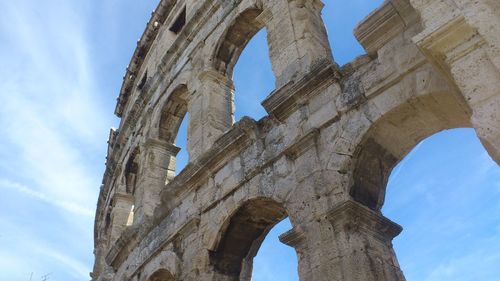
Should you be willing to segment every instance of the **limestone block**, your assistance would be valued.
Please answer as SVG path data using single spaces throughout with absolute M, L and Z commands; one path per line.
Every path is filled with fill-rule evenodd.
M 454 62 L 451 66 L 451 71 L 454 78 L 465 97 L 468 103 L 472 106 L 500 93 L 500 72 L 491 62 L 491 61 L 483 49 L 477 49 L 461 59 Z
M 500 96 L 496 95 L 474 106 L 473 110 L 472 123 L 476 131 L 478 136 L 486 149 L 495 162 L 500 163 Z

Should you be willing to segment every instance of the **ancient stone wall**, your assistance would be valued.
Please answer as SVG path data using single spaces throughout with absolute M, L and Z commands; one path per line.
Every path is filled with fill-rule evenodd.
M 361 281 L 404 280 L 392 247 L 392 240 L 403 229 L 380 214 L 388 177 L 393 167 L 422 139 L 442 130 L 460 127 L 474 128 L 491 157 L 500 163 L 500 3 L 494 0 L 388 0 L 358 25 L 354 33 L 368 54 L 340 68 L 333 60 L 321 14 L 323 2 L 315 0 L 162 0 L 147 26 L 125 75 L 116 110 L 121 122 L 119 129 L 110 132 L 106 170 L 98 202 L 95 226 L 95 263 L 92 280 L 121 280 L 142 281 L 165 280 L 250 280 L 253 258 L 269 229 L 286 216 L 294 227 L 279 239 L 296 250 L 300 280 L 357 280 Z M 269 115 L 258 121 L 246 118 L 235 124 L 234 117 L 232 70 L 247 42 L 262 28 L 267 29 L 271 63 L 276 80 L 276 89 L 262 103 Z M 180 124 L 189 112 L 188 139 L 189 165 L 176 176 L 175 158 L 179 150 L 174 143 Z

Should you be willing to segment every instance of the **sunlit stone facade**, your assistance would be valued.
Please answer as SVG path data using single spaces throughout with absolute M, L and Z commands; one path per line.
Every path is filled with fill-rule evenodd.
M 393 167 L 423 138 L 445 129 L 461 127 L 474 128 L 491 157 L 498 163 L 500 158 L 500 1 L 493 0 L 388 0 L 361 22 L 353 32 L 368 53 L 341 67 L 334 62 L 321 15 L 323 3 L 319 0 L 163 0 L 153 14 L 130 62 L 118 100 L 116 114 L 122 119 L 119 129 L 110 133 L 106 169 L 98 202 L 95 226 L 95 263 L 92 280 L 102 281 L 205 280 L 250 280 L 253 260 L 263 238 L 274 224 L 288 216 L 294 228 L 280 236 L 281 241 L 297 250 L 299 280 L 405 281 L 390 241 L 403 230 L 381 214 L 388 177 Z M 232 70 L 247 42 L 262 28 L 267 28 L 270 57 L 277 87 L 262 103 L 269 115 L 258 121 L 246 118 L 234 124 Z M 176 135 L 185 114 L 189 112 L 188 139 L 189 165 L 176 176 Z

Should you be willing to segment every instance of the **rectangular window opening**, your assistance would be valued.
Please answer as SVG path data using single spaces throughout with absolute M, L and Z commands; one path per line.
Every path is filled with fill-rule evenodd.
M 181 31 L 184 26 L 186 22 L 186 7 L 184 7 L 172 25 L 169 29 L 171 31 L 176 34 L 177 34 Z

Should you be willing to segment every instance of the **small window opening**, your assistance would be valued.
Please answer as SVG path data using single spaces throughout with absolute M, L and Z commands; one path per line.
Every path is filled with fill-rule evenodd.
M 131 226 L 133 224 L 134 218 L 134 207 L 136 206 L 132 205 L 131 208 L 131 209 L 128 216 L 126 226 Z
M 171 31 L 176 34 L 177 34 L 181 31 L 184 26 L 186 22 L 186 7 L 184 7 L 172 25 L 169 29 Z
M 106 214 L 105 219 L 105 231 L 106 233 L 109 229 L 109 228 L 111 221 L 111 214 L 109 210 Z
M 189 155 L 187 149 L 188 135 L 187 130 L 188 132 L 188 126 L 189 114 L 187 111 L 180 125 L 175 142 L 176 146 L 177 146 L 181 149 L 177 155 L 176 158 L 176 173 L 179 174 L 185 167 L 189 161 Z
M 248 43 L 243 50 L 234 68 L 233 79 L 235 87 L 235 94 L 234 98 L 235 106 L 235 120 L 238 121 L 244 116 L 249 116 L 254 119 L 258 120 L 267 115 L 267 113 L 259 101 L 263 101 L 275 88 L 275 77 L 272 69 L 267 41 L 267 30 L 264 28 L 257 32 L 254 36 Z
M 138 90 L 142 90 L 144 87 L 147 81 L 147 77 L 148 73 L 146 70 L 140 82 L 137 86 Z
M 286 232 L 292 228 L 292 226 L 288 217 L 273 227 L 269 233 L 265 237 L 253 261 L 251 280 L 255 281 L 274 280 L 282 279 L 292 281 L 298 281 L 299 279 L 297 268 L 298 268 L 298 261 L 296 251 L 291 247 L 286 245 L 279 241 L 279 235 Z
M 135 192 L 137 177 L 139 166 L 137 162 L 138 160 L 138 152 L 134 151 L 131 156 L 126 166 L 125 175 L 126 192 L 133 195 L 136 193 Z

